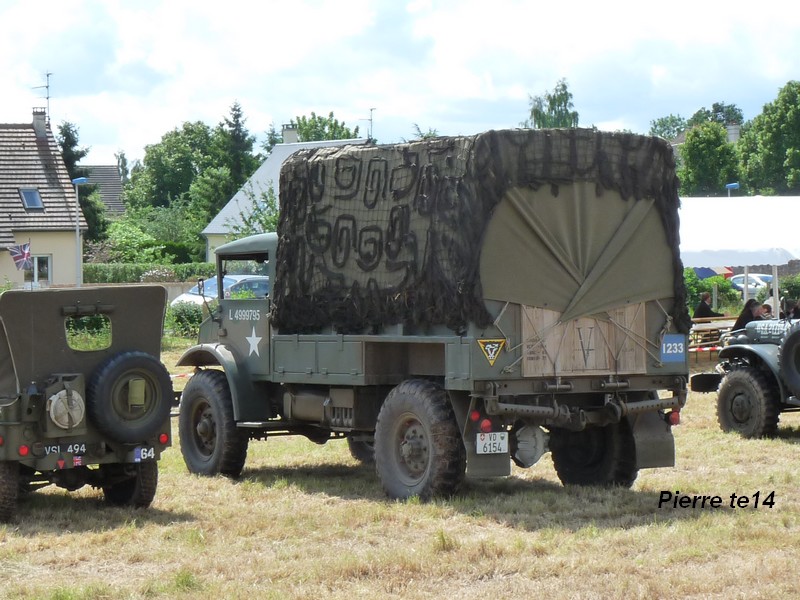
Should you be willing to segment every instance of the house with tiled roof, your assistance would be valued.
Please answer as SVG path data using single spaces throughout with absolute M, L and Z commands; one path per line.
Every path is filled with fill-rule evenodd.
M 0 124 L 0 283 L 7 281 L 18 287 L 43 287 L 80 282 L 82 255 L 81 233 L 86 231 L 87 226 L 76 200 L 75 192 L 57 143 L 50 128 L 44 109 L 34 109 L 32 123 L 14 124 Z M 17 269 L 11 252 L 14 248 L 28 244 L 31 258 L 30 268 Z
M 261 165 L 204 229 L 201 233 L 206 239 L 207 260 L 213 262 L 215 248 L 231 240 L 231 229 L 237 225 L 241 225 L 245 217 L 253 212 L 254 202 L 259 202 L 263 194 L 272 189 L 279 204 L 279 177 L 282 164 L 290 156 L 299 150 L 346 145 L 359 145 L 367 143 L 368 139 L 360 138 L 337 140 L 298 142 L 294 131 L 285 127 L 283 131 L 284 143 L 275 145 L 271 152 Z
M 121 215 L 125 210 L 125 206 L 122 200 L 122 180 L 118 165 L 101 165 L 87 166 L 81 165 L 81 168 L 86 170 L 88 179 L 90 184 L 95 186 L 105 207 L 107 217 L 112 218 Z

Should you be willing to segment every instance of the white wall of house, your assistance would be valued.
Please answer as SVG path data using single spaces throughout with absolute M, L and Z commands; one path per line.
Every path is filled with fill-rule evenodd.
M 216 234 L 206 234 L 207 242 L 207 262 L 215 262 L 215 253 L 216 248 L 234 239 L 230 235 Z
M 30 241 L 31 254 L 39 268 L 35 275 L 32 271 L 27 272 L 29 278 L 40 280 L 33 282 L 41 287 L 47 287 L 57 285 L 74 285 L 76 281 L 76 262 L 75 257 L 76 245 L 75 232 L 60 232 L 14 231 L 16 243 L 21 244 Z M 0 252 L 0 283 L 5 283 L 6 279 L 16 287 L 28 287 L 32 281 L 25 278 L 26 272 L 21 270 L 17 270 L 9 252 Z

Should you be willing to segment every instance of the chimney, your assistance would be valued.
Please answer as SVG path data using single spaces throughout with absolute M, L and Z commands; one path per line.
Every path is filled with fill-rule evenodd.
M 37 138 L 43 139 L 47 137 L 46 114 L 46 109 L 42 108 L 33 108 L 33 126 Z
M 298 134 L 296 126 L 289 124 L 282 124 L 282 136 L 284 144 L 295 143 L 299 142 Z

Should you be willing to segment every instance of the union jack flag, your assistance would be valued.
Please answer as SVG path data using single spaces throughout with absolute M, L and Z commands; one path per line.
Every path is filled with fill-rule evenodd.
M 30 242 L 27 243 L 9 247 L 9 252 L 16 265 L 17 270 L 31 269 L 33 265 L 30 250 Z

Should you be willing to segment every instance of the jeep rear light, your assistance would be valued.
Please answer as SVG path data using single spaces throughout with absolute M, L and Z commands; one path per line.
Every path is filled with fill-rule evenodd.
M 470 412 L 470 413 L 469 417 L 472 422 L 477 422 L 480 418 L 481 414 L 479 410 L 475 409 Z
M 675 426 L 680 424 L 680 412 L 677 410 L 672 410 L 667 416 L 670 425 Z
M 165 445 L 169 442 L 169 437 L 167 433 L 161 433 L 158 439 L 160 444 Z
M 30 452 L 30 448 L 26 445 L 19 445 L 18 452 L 21 457 L 26 457 L 28 456 Z
M 486 418 L 484 418 L 480 423 L 479 428 L 482 433 L 488 433 L 492 431 L 492 423 L 490 419 Z

